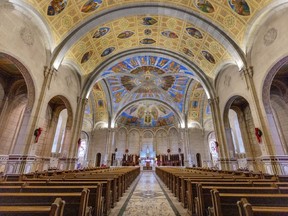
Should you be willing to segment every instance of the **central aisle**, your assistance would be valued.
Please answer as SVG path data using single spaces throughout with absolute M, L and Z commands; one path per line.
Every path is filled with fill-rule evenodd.
M 139 180 L 132 194 L 128 197 L 119 214 L 119 215 L 128 216 L 142 215 L 149 216 L 176 216 L 174 215 L 181 216 L 177 210 L 166 193 L 160 185 L 158 181 L 155 176 L 155 173 L 151 171 L 142 172 Z

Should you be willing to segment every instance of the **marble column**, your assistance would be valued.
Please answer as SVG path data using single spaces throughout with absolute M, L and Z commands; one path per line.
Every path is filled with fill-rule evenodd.
M 208 102 L 210 106 L 211 110 L 214 127 L 215 131 L 216 139 L 219 145 L 218 150 L 219 148 L 219 154 L 220 166 L 222 167 L 218 167 L 224 170 L 227 169 L 229 170 L 231 167 L 229 164 L 229 153 L 224 130 L 223 121 L 221 117 L 219 106 L 219 99 L 217 96 L 216 98 L 212 98 L 208 99 Z

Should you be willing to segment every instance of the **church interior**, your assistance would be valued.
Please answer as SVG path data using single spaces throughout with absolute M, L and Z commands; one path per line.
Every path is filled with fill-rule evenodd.
M 0 215 L 74 215 L 136 215 L 144 212 L 148 215 L 206 215 L 213 216 L 238 215 L 288 215 L 288 149 L 288 40 L 287 36 L 288 0 L 69 0 L 0 0 Z M 41 195 L 42 202 L 51 203 L 45 213 L 32 204 L 38 193 L 51 192 L 53 187 L 60 197 Z M 77 196 L 80 205 L 74 208 L 69 197 L 60 188 L 67 187 L 70 192 L 82 194 Z M 248 196 L 236 197 L 241 187 L 249 193 L 261 193 L 271 200 Z M 26 193 L 31 209 L 21 208 L 24 201 L 18 197 L 19 189 Z M 224 193 L 235 193 L 235 197 L 224 198 Z M 13 203 L 19 207 L 19 212 L 14 208 L 9 208 Z M 228 199 L 232 204 L 224 207 Z M 273 185 L 274 189 L 263 188 Z M 44 187 L 38 191 L 37 187 Z

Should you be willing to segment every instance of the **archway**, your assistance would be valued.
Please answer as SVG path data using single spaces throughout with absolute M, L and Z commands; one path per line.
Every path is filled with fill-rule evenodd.
M 287 92 L 288 82 L 287 80 L 288 76 L 288 56 L 287 56 L 274 65 L 268 73 L 265 79 L 263 86 L 262 96 L 266 114 L 270 128 L 272 138 L 274 143 L 273 148 L 275 155 L 288 155 L 288 143 L 287 145 L 288 138 L 287 131 L 288 133 L 288 128 L 286 125 L 287 120 L 288 90 Z
M 32 107 L 34 103 L 35 94 L 35 90 L 33 82 L 30 74 L 24 65 L 16 59 L 11 56 L 4 53 L 0 53 L 0 124 L 2 129 L 0 132 L 0 138 L 1 146 L 0 155 L 6 155 L 15 153 L 22 154 L 24 153 L 25 145 L 23 145 L 23 141 L 27 139 L 27 126 L 31 112 Z
M 255 127 L 251 111 L 249 104 L 247 100 L 241 96 L 234 96 L 227 102 L 224 113 L 224 122 L 226 137 L 227 144 L 226 149 L 228 154 L 227 157 L 230 158 L 232 164 L 231 165 L 233 169 L 242 168 L 252 170 L 262 170 L 256 162 L 257 158 L 261 156 L 261 151 L 255 135 Z

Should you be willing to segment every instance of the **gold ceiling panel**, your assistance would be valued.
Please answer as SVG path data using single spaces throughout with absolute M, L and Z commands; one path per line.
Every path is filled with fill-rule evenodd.
M 147 3 L 147 0 L 92 0 L 88 1 L 80 0 L 24 0 L 37 10 L 42 15 L 49 25 L 52 31 L 56 44 L 59 44 L 71 30 L 73 28 L 78 25 L 83 21 L 103 10 L 115 8 L 118 6 L 125 6 L 125 4 L 134 3 Z M 159 2 L 178 7 L 189 9 L 210 19 L 212 23 L 218 25 L 234 39 L 236 43 L 241 43 L 244 35 L 247 24 L 259 10 L 268 5 L 273 0 L 246 0 L 249 8 L 249 14 L 247 15 L 243 9 L 236 3 L 241 1 L 239 0 L 208 0 L 206 4 L 210 5 L 213 9 L 212 11 L 207 5 L 203 5 L 202 0 L 152 0 L 148 2 Z M 172 20 L 167 23 L 167 27 L 172 28 L 175 26 L 179 26 Z M 52 5 L 56 8 L 52 13 L 47 8 Z M 125 29 L 129 27 L 127 23 L 123 22 L 121 26 Z M 232 4 L 237 6 L 233 6 L 234 10 L 232 8 Z M 91 5 L 87 3 L 91 1 Z
M 202 68 L 208 76 L 214 77 L 214 70 L 221 62 L 233 58 L 227 53 L 226 49 L 211 36 L 200 29 L 196 29 L 193 25 L 182 20 L 163 16 L 157 16 L 149 17 L 149 21 L 157 23 L 150 25 L 143 25 L 143 20 L 148 18 L 144 16 L 132 16 L 119 19 L 93 29 L 80 39 L 69 51 L 67 59 L 71 60 L 77 63 L 81 69 L 83 74 L 88 74 L 104 60 L 110 57 L 110 55 L 133 48 L 146 47 L 154 47 L 163 48 L 169 50 L 173 50 L 186 56 Z M 192 34 L 188 33 L 187 28 L 192 30 Z M 142 44 L 145 39 L 148 44 Z
M 95 116 L 95 123 L 100 121 L 104 121 L 104 122 L 108 120 L 108 111 L 106 97 L 104 92 L 100 83 L 96 83 L 93 87 L 92 94 L 93 92 L 95 103 L 95 111 L 96 109 Z

